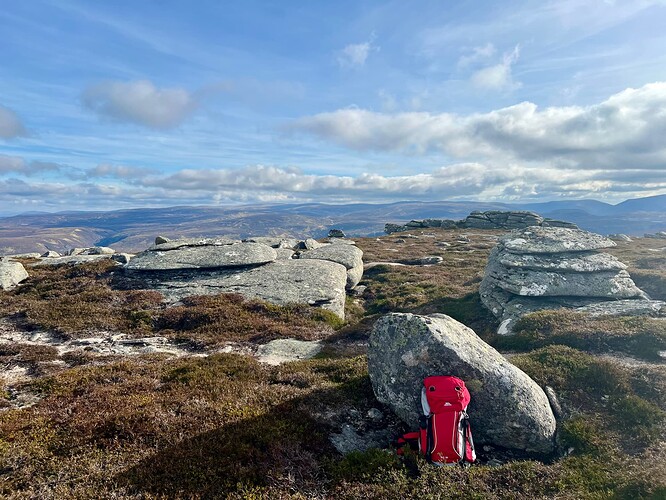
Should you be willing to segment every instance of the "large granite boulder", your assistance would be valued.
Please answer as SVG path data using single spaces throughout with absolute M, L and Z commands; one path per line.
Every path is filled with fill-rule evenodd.
M 579 309 L 585 312 L 593 311 L 600 316 L 605 310 L 610 315 L 617 315 L 617 311 L 624 311 L 629 315 L 642 315 L 648 312 L 659 314 L 660 304 L 650 300 L 645 293 L 637 287 L 626 270 L 627 266 L 611 255 L 598 252 L 599 249 L 615 246 L 614 242 L 600 235 L 577 229 L 554 227 L 529 227 L 501 237 L 497 246 L 491 251 L 483 280 L 480 286 L 481 301 L 500 321 L 499 334 L 511 334 L 516 320 L 525 314 L 543 309 L 564 308 Z M 635 303 L 615 306 L 606 305 L 607 301 L 624 301 L 629 299 Z
M 347 270 L 347 289 L 353 289 L 360 281 L 363 274 L 363 263 L 362 258 L 363 254 L 362 250 L 353 245 L 331 244 L 319 248 L 301 253 L 299 259 L 312 259 L 325 260 L 342 264 Z
M 0 259 L 0 290 L 9 290 L 17 286 L 21 282 L 29 277 L 29 276 L 22 264 L 12 260 Z
M 161 292 L 167 301 L 172 303 L 192 295 L 214 295 L 222 293 L 238 293 L 246 297 L 255 298 L 282 305 L 293 303 L 303 303 L 329 310 L 343 319 L 346 294 L 347 271 L 343 265 L 329 261 L 300 259 L 280 260 L 256 267 L 205 269 L 178 268 L 176 269 L 148 271 L 143 267 L 136 268 L 131 265 L 137 257 L 126 266 L 124 275 L 115 276 L 115 285 L 120 288 L 143 289 L 151 289 Z
M 420 412 L 420 397 L 423 378 L 433 375 L 453 375 L 462 378 L 467 384 L 472 398 L 468 411 L 473 425 L 475 441 L 540 454 L 549 454 L 554 450 L 555 418 L 544 391 L 528 376 L 482 340 L 468 327 L 445 315 L 420 316 L 407 313 L 393 313 L 380 318 L 376 323 L 371 335 L 368 355 L 369 375 L 378 400 L 390 407 L 395 414 L 413 428 L 417 425 Z
M 265 264 L 276 260 L 277 254 L 274 249 L 265 244 L 248 242 L 244 243 L 216 244 L 201 244 L 197 242 L 193 245 L 184 245 L 175 240 L 158 245 L 155 245 L 133 258 L 128 265 L 128 269 L 152 271 L 186 269 L 206 269 L 251 266 Z

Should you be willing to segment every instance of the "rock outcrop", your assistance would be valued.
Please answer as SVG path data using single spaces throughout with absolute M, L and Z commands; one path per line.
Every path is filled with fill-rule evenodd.
M 16 261 L 0 258 L 0 290 L 11 290 L 24 280 L 28 278 L 29 276 L 22 264 Z
M 597 314 L 644 314 L 661 309 L 662 303 L 650 300 L 635 284 L 626 270 L 627 266 L 611 255 L 597 251 L 615 246 L 614 242 L 600 235 L 577 229 L 536 226 L 514 231 L 500 238 L 498 245 L 491 251 L 483 280 L 480 287 L 481 301 L 502 321 L 498 333 L 510 335 L 514 323 L 521 315 L 539 310 L 565 307 L 576 308 Z
M 116 285 L 122 288 L 151 289 L 161 292 L 170 303 L 192 295 L 214 295 L 222 293 L 238 293 L 249 298 L 255 298 L 282 305 L 293 303 L 303 303 L 329 310 L 344 320 L 345 288 L 347 280 L 347 271 L 343 265 L 329 261 L 300 259 L 280 260 L 264 265 L 242 268 L 197 269 L 185 268 L 162 271 L 131 267 L 134 258 L 127 267 L 124 276 L 116 278 Z
M 556 421 L 544 391 L 528 376 L 482 340 L 468 327 L 445 315 L 420 316 L 407 313 L 393 313 L 380 318 L 376 323 L 371 335 L 368 356 L 369 374 L 377 399 L 387 405 L 395 414 L 412 427 L 417 425 L 420 412 L 420 397 L 423 378 L 432 375 L 454 375 L 464 379 L 473 398 L 468 410 L 473 422 L 475 442 L 547 455 L 553 451 Z
M 353 245 L 332 244 L 326 245 L 311 239 L 301 242 L 286 238 L 258 237 L 242 242 L 225 238 L 188 239 L 167 241 L 153 246 L 131 259 L 124 269 L 122 275 L 115 278 L 116 286 L 123 288 L 153 289 L 162 293 L 168 302 L 175 302 L 189 295 L 212 295 L 222 293 L 237 293 L 250 298 L 257 298 L 278 304 L 304 303 L 330 310 L 344 320 L 345 289 L 356 287 L 363 274 L 362 251 Z M 292 258 L 295 248 L 301 248 L 298 259 Z
M 325 260 L 342 264 L 347 270 L 347 289 L 352 289 L 359 283 L 362 277 L 364 268 L 362 258 L 363 252 L 357 247 L 352 245 L 332 244 L 312 250 L 300 253 L 299 259 L 312 259 Z
M 385 232 L 389 234 L 417 229 L 434 228 L 454 229 L 458 228 L 467 229 L 503 229 L 508 230 L 524 228 L 533 226 L 558 227 L 576 229 L 576 224 L 559 220 L 544 218 L 534 212 L 524 211 L 474 211 L 464 219 L 458 221 L 447 219 L 435 219 L 413 220 L 403 225 L 389 223 L 385 224 Z
M 173 242 L 169 242 L 159 245 L 155 245 L 146 251 L 137 255 L 130 261 L 128 268 L 132 270 L 143 270 L 152 271 L 186 269 L 202 269 L 240 267 L 265 264 L 276 260 L 277 254 L 274 249 L 262 243 L 255 243 L 249 242 L 241 243 L 202 245 L 183 245 L 174 247 Z

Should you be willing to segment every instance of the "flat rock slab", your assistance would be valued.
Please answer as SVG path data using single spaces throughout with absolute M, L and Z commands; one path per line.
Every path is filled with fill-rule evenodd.
M 497 285 L 506 291 L 521 296 L 563 296 L 586 297 L 603 297 L 620 299 L 646 296 L 634 283 L 626 271 L 612 272 L 582 273 L 572 273 L 564 274 L 552 272 L 521 270 L 514 268 L 508 270 L 500 276 L 495 276 Z
M 191 295 L 214 295 L 222 293 L 238 293 L 249 298 L 256 298 L 277 304 L 303 303 L 329 310 L 344 320 L 345 290 L 347 271 L 341 264 L 328 261 L 291 259 L 292 260 L 279 260 L 262 266 L 251 268 L 206 269 L 194 271 L 187 269 L 148 272 L 144 270 L 136 271 L 127 266 L 123 277 L 116 277 L 115 285 L 123 288 L 144 289 L 153 289 L 162 293 L 167 301 L 174 302 Z
M 159 247 L 168 246 L 176 242 L 168 242 L 163 244 L 154 246 L 150 249 L 135 256 L 128 265 L 128 269 L 139 271 L 151 271 L 189 269 L 206 269 L 249 266 L 264 264 L 276 260 L 277 256 L 276 250 L 266 245 L 259 243 L 239 243 L 212 245 L 181 246 L 164 251 L 158 249 Z
M 320 341 L 302 341 L 294 339 L 276 339 L 266 344 L 260 345 L 256 354 L 260 362 L 272 365 L 278 365 L 282 363 L 301 360 L 310 359 L 317 355 L 322 349 L 322 345 Z
M 29 277 L 27 272 L 21 263 L 10 260 L 0 259 L 0 289 L 5 290 L 9 290 L 17 286 L 21 282 Z
M 407 313 L 393 313 L 380 318 L 376 323 L 371 334 L 368 355 L 369 374 L 376 397 L 412 428 L 417 428 L 420 412 L 420 398 L 423 379 L 432 375 L 454 375 L 463 379 L 471 392 L 471 402 L 468 411 L 473 425 L 475 441 L 541 454 L 549 454 L 554 450 L 555 418 L 545 393 L 530 377 L 506 360 L 500 353 L 484 342 L 468 327 L 445 315 L 420 316 Z
M 77 265 L 92 262 L 103 260 L 114 260 L 115 254 L 101 254 L 97 255 L 76 255 L 50 258 L 46 258 L 37 263 L 31 264 L 31 267 L 49 266 L 72 265 Z M 118 254 L 122 256 L 127 254 Z
M 262 243 L 276 249 L 278 248 L 293 249 L 299 244 L 299 240 L 292 238 L 261 236 L 263 237 L 256 237 L 244 239 L 243 242 L 247 242 Z
M 502 252 L 498 257 L 501 264 L 508 267 L 515 268 L 520 268 L 530 270 L 539 270 L 560 272 L 567 273 L 578 272 L 583 273 L 605 271 L 619 271 L 627 269 L 627 266 L 610 254 L 600 253 L 534 254 L 518 254 L 506 252 Z
M 592 316 L 648 316 L 653 317 L 666 316 L 666 302 L 655 300 L 640 300 L 624 300 L 597 302 L 578 308 L 577 311 L 587 313 Z
M 178 249 L 184 247 L 216 246 L 231 245 L 240 241 L 223 237 L 218 238 L 186 238 L 175 240 L 170 240 L 163 243 L 153 245 L 148 249 L 151 250 L 165 251 Z
M 508 252 L 522 254 L 543 254 L 585 251 L 614 247 L 616 243 L 601 235 L 578 229 L 555 227 L 543 227 L 535 226 L 524 229 L 512 231 L 511 233 L 500 238 L 500 243 Z

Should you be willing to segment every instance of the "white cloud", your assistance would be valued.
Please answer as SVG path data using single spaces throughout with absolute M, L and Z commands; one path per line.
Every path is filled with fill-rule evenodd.
M 25 128 L 17 114 L 9 108 L 0 105 L 0 138 L 6 139 L 10 139 L 26 135 L 26 131 Z
M 376 51 L 380 49 L 373 44 L 374 36 L 372 36 L 371 39 L 365 42 L 357 44 L 349 44 L 339 51 L 336 56 L 336 60 L 339 66 L 344 69 L 357 68 L 364 66 L 371 51 Z
M 197 105 L 196 98 L 186 90 L 179 88 L 158 88 L 151 82 L 146 80 L 127 82 L 109 81 L 87 87 L 83 95 L 83 102 L 86 107 L 94 111 L 102 117 L 120 121 L 129 122 L 156 129 L 166 129 L 173 128 L 179 125 L 193 112 Z
M 528 162 L 580 169 L 656 169 L 663 172 L 666 162 L 666 82 L 658 82 L 635 89 L 627 89 L 598 104 L 584 107 L 579 106 L 538 108 L 536 104 L 525 102 L 486 113 L 463 115 L 449 113 L 433 114 L 424 112 L 378 113 L 361 109 L 343 109 L 298 119 L 287 126 L 288 130 L 305 132 L 356 150 L 392 151 L 421 154 L 440 152 L 450 156 L 478 161 L 485 159 Z
M 475 87 L 488 90 L 511 90 L 521 86 L 520 82 L 514 81 L 512 74 L 512 66 L 517 62 L 520 52 L 519 46 L 516 46 L 512 52 L 503 54 L 502 62 L 495 65 L 485 67 L 473 73 L 470 80 Z

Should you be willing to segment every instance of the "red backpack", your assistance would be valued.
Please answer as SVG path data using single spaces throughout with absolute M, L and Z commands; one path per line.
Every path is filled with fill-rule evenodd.
M 428 461 L 439 465 L 472 463 L 476 460 L 476 456 L 468 417 L 466 410 L 471 398 L 469 393 L 462 379 L 450 376 L 430 376 L 425 379 L 421 395 L 423 414 L 420 418 L 420 431 L 407 433 L 398 439 L 398 454 L 402 455 L 404 446 L 408 445 L 425 456 Z

